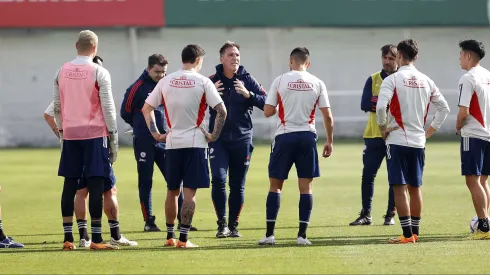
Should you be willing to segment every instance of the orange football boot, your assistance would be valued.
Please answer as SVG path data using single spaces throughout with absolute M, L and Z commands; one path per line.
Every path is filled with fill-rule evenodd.
M 74 244 L 70 242 L 66 241 L 67 242 L 64 242 L 63 246 L 63 250 L 65 251 L 69 251 L 77 249 L 76 248 Z
M 176 245 L 175 239 L 173 238 L 169 239 L 167 239 L 164 244 L 164 247 L 168 247 L 170 246 L 175 247 Z
M 401 236 L 393 238 L 390 238 L 389 241 L 390 244 L 402 244 L 415 243 L 415 239 L 414 236 L 413 236 L 409 238 L 405 238 L 402 234 Z
M 102 242 L 104 243 L 96 243 L 92 242 L 90 245 L 90 250 L 116 250 L 120 248 L 116 245 L 112 245 L 108 243 Z

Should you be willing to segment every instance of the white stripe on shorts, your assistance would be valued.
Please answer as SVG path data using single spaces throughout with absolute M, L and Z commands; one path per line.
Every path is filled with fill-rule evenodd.
M 463 151 L 466 152 L 470 151 L 469 148 L 469 137 L 463 137 Z

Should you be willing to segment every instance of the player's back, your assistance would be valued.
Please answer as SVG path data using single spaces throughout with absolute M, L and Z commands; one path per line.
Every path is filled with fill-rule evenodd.
M 461 103 L 465 101 L 469 102 L 469 112 L 470 116 L 468 117 L 467 121 L 461 130 L 461 135 L 464 137 L 473 137 L 488 140 L 490 140 L 490 73 L 488 70 L 481 66 L 476 66 L 463 75 L 460 80 L 460 93 L 459 104 L 466 105 Z M 463 93 L 463 89 L 472 89 Z
M 59 72 L 58 81 L 64 133 L 64 138 L 68 140 L 99 138 L 97 137 L 108 136 L 107 127 L 104 118 L 101 102 L 99 96 L 99 88 L 97 80 L 97 72 L 106 69 L 92 62 L 79 64 L 73 61 L 65 63 Z
M 389 112 L 388 127 L 398 127 L 401 129 L 391 132 L 386 141 L 387 144 L 393 144 L 420 148 L 424 148 L 426 140 L 424 128 L 431 98 L 431 96 L 437 88 L 432 80 L 427 76 L 419 71 L 412 65 L 407 65 L 399 68 L 397 72 L 387 77 L 383 82 L 378 102 L 386 102 L 385 96 L 391 93 L 392 97 L 389 106 Z
M 204 122 L 205 113 L 207 105 L 206 91 L 210 85 L 215 86 L 208 78 L 196 72 L 185 70 L 180 70 L 170 74 L 160 81 L 156 89 L 162 92 L 162 102 L 164 106 L 168 129 L 167 144 L 167 149 L 190 148 L 207 148 L 207 143 L 205 137 L 200 128 Z
M 293 132 L 306 131 L 316 132 L 315 125 L 315 111 L 323 90 L 326 93 L 325 83 L 313 75 L 306 71 L 300 71 L 292 70 L 276 78 L 277 86 L 277 91 L 269 91 L 277 93 L 278 111 L 278 116 L 279 120 L 277 126 L 276 135 Z M 326 104 L 329 100 L 325 95 Z

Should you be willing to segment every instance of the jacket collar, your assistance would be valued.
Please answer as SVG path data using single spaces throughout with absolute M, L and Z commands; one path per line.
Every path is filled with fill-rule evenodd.
M 143 72 L 140 76 L 139 79 L 145 82 L 149 82 L 156 83 L 151 78 L 148 73 L 146 69 L 145 68 Z
M 389 75 L 386 73 L 387 72 L 382 69 L 380 75 L 383 80 L 385 78 Z
M 248 74 L 244 67 L 241 65 L 240 65 L 236 73 L 237 76 L 242 76 Z M 216 67 L 216 73 L 221 76 L 224 76 L 224 68 L 222 64 L 218 64 Z

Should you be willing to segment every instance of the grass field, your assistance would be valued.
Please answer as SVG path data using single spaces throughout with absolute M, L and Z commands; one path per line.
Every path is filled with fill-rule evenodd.
M 390 227 L 381 226 L 387 202 L 387 184 L 386 167 L 384 163 L 377 177 L 373 210 L 373 227 L 347 227 L 360 211 L 360 182 L 363 143 L 337 144 L 331 159 L 321 159 L 321 177 L 314 182 L 314 205 L 308 236 L 313 243 L 312 247 L 296 247 L 295 242 L 298 223 L 298 192 L 295 173 L 292 173 L 283 193 L 276 231 L 276 245 L 272 247 L 258 247 L 257 242 L 265 232 L 265 202 L 268 190 L 267 166 L 269 146 L 256 146 L 246 186 L 246 199 L 240 222 L 241 239 L 215 239 L 216 219 L 210 197 L 210 189 L 200 190 L 198 194 L 197 209 L 193 224 L 200 230 L 190 235 L 192 241 L 201 247 L 196 250 L 180 250 L 162 247 L 165 233 L 143 233 L 143 223 L 139 205 L 136 168 L 131 148 L 121 149 L 115 168 L 119 193 L 121 230 L 126 237 L 139 242 L 138 248 L 123 248 L 118 251 L 97 252 L 84 250 L 60 252 L 63 238 L 60 205 L 62 179 L 56 176 L 60 151 L 53 149 L 20 149 L 0 151 L 0 182 L 2 186 L 1 201 L 3 213 L 3 226 L 6 233 L 27 246 L 22 250 L 0 250 L 0 273 L 78 273 L 137 273 L 142 274 L 159 273 L 185 274 L 194 273 L 295 273 L 438 273 L 489 273 L 488 259 L 490 242 L 461 240 L 469 234 L 469 222 L 474 213 L 469 193 L 460 174 L 459 143 L 428 142 L 426 153 L 426 166 L 423 191 L 425 202 L 421 227 L 421 238 L 418 243 L 406 245 L 388 245 L 387 238 L 401 234 L 399 223 Z M 164 228 L 164 207 L 165 183 L 160 173 L 154 175 L 153 208 L 159 227 Z M 109 228 L 104 217 L 104 238 L 109 239 Z M 78 232 L 74 223 L 74 232 Z

